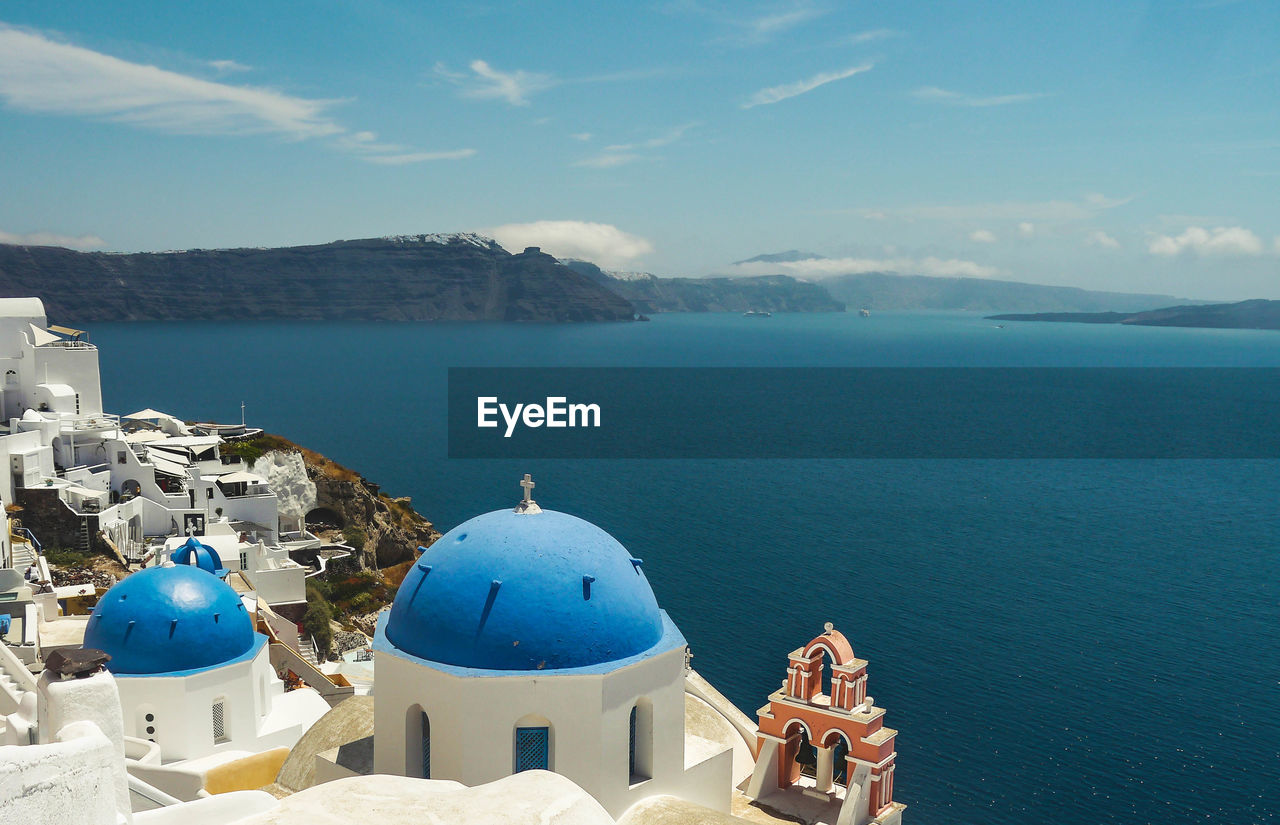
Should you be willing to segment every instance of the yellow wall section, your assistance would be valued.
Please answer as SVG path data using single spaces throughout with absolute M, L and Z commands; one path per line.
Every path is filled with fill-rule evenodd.
M 216 766 L 205 773 L 204 789 L 211 794 L 218 794 L 241 790 L 255 790 L 273 783 L 290 750 L 284 746 Z

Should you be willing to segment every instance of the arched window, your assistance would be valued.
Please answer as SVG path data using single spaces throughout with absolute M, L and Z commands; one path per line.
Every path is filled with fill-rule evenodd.
M 849 742 L 843 733 L 837 730 L 826 734 L 824 746 L 831 749 L 832 771 L 832 779 L 834 783 L 844 786 L 848 785 L 848 763 L 847 758 L 849 751 Z
M 786 787 L 795 783 L 804 772 L 814 776 L 815 770 L 804 771 L 806 764 L 811 764 L 816 770 L 816 755 L 811 744 L 808 727 L 801 719 L 792 719 L 785 725 L 783 737 L 785 741 L 783 749 L 783 757 L 779 766 L 779 787 Z
M 629 771 L 634 780 L 636 773 L 636 760 L 637 708 L 632 706 L 629 716 Z
M 802 730 L 799 744 L 796 751 L 795 761 L 798 765 L 802 776 L 816 777 L 817 763 L 817 754 L 816 749 L 810 741 L 808 731 Z
M 647 699 L 641 698 L 632 708 L 629 715 L 629 776 L 631 785 L 653 778 L 653 712 L 652 703 Z
M 431 736 L 430 721 L 427 713 L 425 711 L 421 713 L 421 739 L 420 746 L 421 750 L 422 778 L 431 779 Z
M 552 729 L 547 719 L 537 716 L 527 716 L 517 722 L 514 731 L 514 746 L 513 773 L 529 770 L 552 770 L 551 749 Z
M 405 742 L 405 776 L 421 778 L 431 778 L 431 733 L 429 716 L 421 706 L 415 704 L 406 711 Z

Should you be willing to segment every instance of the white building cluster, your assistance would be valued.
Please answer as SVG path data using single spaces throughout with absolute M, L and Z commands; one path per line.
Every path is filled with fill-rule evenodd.
M 70 621 L 78 630 L 24 660 L 13 640 L 0 647 L 0 820 L 45 825 L 305 825 L 377 819 L 384 825 L 419 822 L 644 825 L 682 821 L 711 823 L 795 821 L 853 825 L 899 825 L 903 806 L 870 777 L 892 767 L 892 738 L 878 725 L 884 710 L 810 690 L 778 699 L 756 725 L 690 668 L 687 641 L 653 595 L 642 562 L 600 527 L 534 503 L 528 475 L 519 504 L 475 517 L 446 533 L 413 562 L 372 639 L 373 695 L 350 699 L 286 685 L 277 677 L 277 655 L 301 671 L 306 665 L 280 641 L 273 623 L 295 594 L 279 571 L 289 569 L 272 491 L 244 468 L 223 462 L 218 436 L 189 434 L 177 420 L 156 414 L 157 428 L 128 433 L 99 408 L 96 351 L 47 329 L 37 303 L 0 302 L 0 340 L 15 335 L 15 394 L 4 398 L 11 429 L 0 448 L 23 456 L 20 488 L 50 486 L 74 513 L 94 513 L 126 557 L 149 563 L 100 595 L 88 619 L 58 616 L 58 596 L 30 583 L 12 567 L 0 573 L 0 597 L 10 591 L 25 620 L 51 639 Z M 830 626 L 801 659 L 821 686 L 824 650 L 831 648 L 838 684 L 861 661 Z M 31 384 L 24 371 L 41 347 L 84 352 L 65 371 L 49 356 L 49 377 Z M 255 593 L 229 585 L 237 576 L 253 584 Z M 803 767 L 814 759 L 828 767 L 812 775 Z

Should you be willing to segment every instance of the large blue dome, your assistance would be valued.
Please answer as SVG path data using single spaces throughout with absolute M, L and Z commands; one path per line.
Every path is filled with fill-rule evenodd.
M 254 627 L 238 595 L 226 582 L 192 565 L 146 568 L 127 577 L 106 591 L 92 612 L 84 637 L 84 647 L 100 649 L 111 655 L 107 668 L 117 674 L 157 674 L 203 669 L 229 662 L 247 653 L 255 643 Z
M 585 667 L 630 657 L 652 648 L 663 636 L 663 616 L 638 561 L 617 541 L 601 529 L 577 517 L 546 510 L 530 515 L 503 509 L 473 518 L 447 533 L 426 550 L 401 583 L 385 626 L 386 639 L 397 649 L 422 659 L 463 667 L 494 670 L 528 670 Z

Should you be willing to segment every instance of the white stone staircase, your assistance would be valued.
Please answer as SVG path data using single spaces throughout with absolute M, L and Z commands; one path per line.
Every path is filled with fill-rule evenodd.
M 27 708 L 23 709 L 24 697 L 36 692 L 36 682 L 31 670 L 9 650 L 7 645 L 0 643 L 0 729 L 0 744 L 28 744 L 34 729 L 33 703 L 27 702 Z
M 24 538 L 17 536 L 11 536 L 11 543 L 13 562 L 12 567 L 17 570 L 23 571 L 37 559 L 37 553 L 36 548 Z
M 313 637 L 304 637 L 299 639 L 299 652 L 304 660 L 313 666 L 318 668 L 318 658 L 315 643 Z

